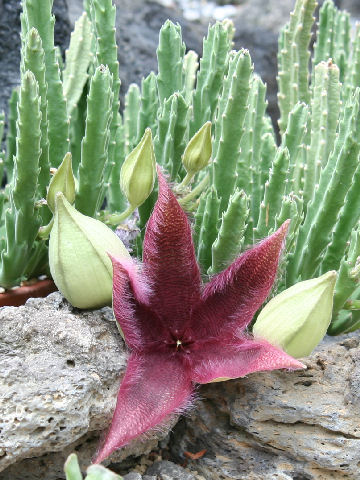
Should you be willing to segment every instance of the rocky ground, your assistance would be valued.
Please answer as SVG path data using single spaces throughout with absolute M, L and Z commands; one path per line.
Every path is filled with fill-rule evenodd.
M 242 379 L 202 386 L 198 391 L 198 399 L 192 411 L 174 426 L 171 435 L 164 431 L 156 437 L 131 445 L 112 456 L 110 468 L 126 476 L 125 480 L 190 480 L 194 479 L 229 480 L 296 480 L 357 479 L 360 463 L 360 340 L 357 334 L 327 340 L 305 362 L 307 371 L 287 372 L 279 371 L 254 374 Z M 89 464 L 99 441 L 111 418 L 120 379 L 126 364 L 126 350 L 109 307 L 95 311 L 82 312 L 70 306 L 57 292 L 44 299 L 32 299 L 22 308 L 7 307 L 0 309 L 0 459 L 0 480 L 57 480 L 63 478 L 62 469 L 65 458 L 73 451 L 77 452 L 83 469 Z

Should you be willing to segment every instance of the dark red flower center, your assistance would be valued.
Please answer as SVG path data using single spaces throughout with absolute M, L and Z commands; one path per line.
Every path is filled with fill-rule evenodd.
M 174 352 L 182 352 L 188 354 L 191 352 L 191 348 L 194 343 L 194 340 L 191 335 L 185 332 L 181 332 L 177 330 L 169 331 L 169 338 L 163 341 L 167 347 Z

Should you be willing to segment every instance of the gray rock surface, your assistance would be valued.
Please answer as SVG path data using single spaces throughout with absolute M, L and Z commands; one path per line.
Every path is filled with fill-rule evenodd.
M 160 480 L 195 480 L 195 478 L 192 474 L 188 472 L 183 468 L 173 462 L 164 460 L 165 461 L 157 461 L 147 469 L 147 475 L 153 475 Z
M 350 13 L 355 16 L 359 18 L 360 16 L 360 2 L 357 0 L 338 0 L 338 2 L 336 2 L 340 4 L 341 8 L 345 9 Z
M 190 417 L 184 418 L 177 424 L 168 444 L 171 458 L 180 464 L 188 461 L 188 471 L 164 459 L 149 467 L 143 477 L 165 480 L 200 478 L 215 480 L 226 479 L 243 480 L 278 479 L 295 480 L 357 479 L 360 463 L 360 340 L 357 333 L 340 339 L 328 339 L 312 356 L 305 360 L 308 370 L 298 372 L 273 372 L 254 374 L 242 379 L 203 386 L 198 390 L 201 400 Z M 72 308 L 57 292 L 44 299 L 30 299 L 25 307 L 0 309 L 0 458 L 0 480 L 55 480 L 63 478 L 63 461 L 73 451 L 77 452 L 81 465 L 85 469 L 96 449 L 100 433 L 108 425 L 114 407 L 119 380 L 119 372 L 123 371 L 126 361 L 124 346 L 109 308 L 82 312 Z M 157 439 L 142 443 L 138 442 L 112 456 L 112 467 L 119 465 L 121 471 L 137 470 L 135 457 L 146 453 L 157 446 Z M 185 451 L 196 453 L 206 449 L 205 456 L 193 461 L 183 457 Z M 155 460 L 152 454 L 152 460 L 140 461 L 139 465 L 148 465 Z M 132 475 L 138 480 L 144 469 Z
M 360 479 L 360 339 L 358 334 L 325 342 L 313 355 L 305 360 L 307 371 L 287 373 L 279 371 L 249 375 L 247 378 L 201 387 L 200 394 L 203 400 L 190 418 L 181 420 L 175 430 L 170 445 L 175 456 L 180 462 L 184 451 L 196 452 L 206 449 L 206 455 L 192 463 L 194 468 L 207 479 L 265 480 L 276 479 L 297 480 Z
M 131 472 L 129 473 L 122 478 L 125 480 L 142 480 L 142 475 L 139 473 L 135 472 Z
M 126 363 L 126 353 L 110 308 L 81 312 L 71 307 L 58 292 L 44 299 L 30 299 L 24 307 L 5 307 L 0 310 L 0 472 L 9 466 L 0 476 L 2 480 L 13 479 L 31 480 L 40 479 L 52 480 L 62 475 L 63 463 L 68 454 L 75 450 L 78 454 L 83 468 L 88 465 L 97 448 L 100 433 L 108 426 L 115 404 L 120 377 Z M 119 461 L 130 455 L 140 455 L 149 451 L 157 445 L 156 438 L 143 443 L 139 442 L 113 456 L 113 460 Z

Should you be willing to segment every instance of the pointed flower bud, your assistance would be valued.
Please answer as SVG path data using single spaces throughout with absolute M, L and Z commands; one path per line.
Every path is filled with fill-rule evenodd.
M 207 166 L 211 157 L 212 153 L 211 130 L 211 122 L 206 122 L 190 140 L 184 152 L 182 160 L 185 168 L 188 174 L 194 175 Z
M 72 169 L 72 157 L 70 152 L 67 152 L 62 162 L 52 178 L 49 186 L 46 200 L 50 209 L 54 214 L 55 208 L 55 200 L 56 194 L 60 192 L 64 194 L 65 197 L 70 204 L 73 204 L 75 200 L 75 180 Z
M 156 176 L 156 164 L 152 138 L 151 129 L 147 128 L 142 138 L 139 143 L 127 157 L 122 165 L 120 177 L 120 186 L 133 210 L 142 204 L 149 196 L 153 189 Z
M 55 201 L 55 211 L 54 224 L 51 232 L 49 246 L 49 261 L 51 274 L 59 290 L 72 305 L 79 308 L 96 308 L 111 304 L 112 294 L 112 264 L 108 254 L 122 258 L 131 258 L 121 241 L 112 230 L 99 221 L 84 215 L 71 206 L 62 193 L 57 193 Z
M 336 271 L 329 271 L 320 277 L 298 283 L 273 298 L 261 311 L 253 328 L 254 337 L 265 339 L 272 344 L 278 346 L 290 355 L 297 358 L 309 355 L 323 338 L 331 321 L 334 289 L 336 280 Z

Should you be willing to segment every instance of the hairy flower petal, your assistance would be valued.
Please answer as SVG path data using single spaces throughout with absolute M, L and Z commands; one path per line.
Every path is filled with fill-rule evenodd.
M 184 319 L 188 318 L 190 313 L 200 298 L 200 272 L 197 264 L 191 236 L 191 229 L 187 217 L 168 186 L 160 170 L 158 170 L 159 186 L 159 196 L 152 215 L 148 223 L 144 240 L 143 259 L 147 273 L 149 277 L 152 289 L 152 295 L 150 301 L 151 306 L 166 323 L 168 327 L 175 329 L 181 329 Z
M 304 365 L 281 350 L 265 341 L 254 341 L 253 339 L 244 337 L 237 340 L 232 339 L 221 343 L 215 340 L 206 342 L 194 353 L 192 367 L 192 381 L 199 383 L 209 383 L 219 378 L 226 379 L 242 377 L 253 372 L 285 368 L 291 370 L 304 368 Z
M 262 340 L 255 340 L 243 331 L 268 295 L 275 279 L 278 264 L 288 225 L 288 221 L 274 234 L 240 256 L 228 269 L 214 277 L 201 293 L 200 271 L 196 261 L 189 222 L 159 170 L 159 197 L 147 227 L 144 243 L 144 263 L 142 269 L 136 263 L 113 258 L 114 274 L 113 300 L 115 315 L 124 333 L 127 343 L 132 351 L 125 376 L 121 384 L 116 408 L 108 435 L 95 461 L 100 462 L 114 451 L 164 422 L 172 413 L 187 406 L 190 402 L 194 383 L 206 383 L 221 379 L 240 377 L 256 371 L 284 368 L 291 369 L 303 368 L 302 364 L 279 349 Z
M 135 262 L 127 260 L 111 257 L 113 265 L 113 307 L 116 318 L 121 328 L 128 346 L 132 349 L 137 351 L 141 351 L 150 343 L 155 342 L 165 335 L 164 328 L 161 322 L 155 313 L 150 310 L 148 306 L 148 301 L 150 289 L 146 282 L 145 276 L 139 272 L 139 267 Z
M 136 437 L 152 429 L 167 420 L 171 413 L 187 407 L 193 391 L 193 387 L 188 374 L 178 357 L 158 354 L 154 353 L 143 356 L 132 354 L 129 359 L 127 369 L 119 390 L 116 406 L 111 425 L 106 437 L 95 458 L 94 463 L 100 463 L 115 450 L 127 444 Z
M 251 249 L 246 251 L 225 270 L 214 277 L 205 287 L 202 294 L 202 302 L 193 314 L 193 327 L 198 336 L 216 337 L 232 330 L 243 330 L 249 323 L 270 292 L 276 276 L 279 260 L 289 223 L 285 222 L 275 233 L 262 241 Z

